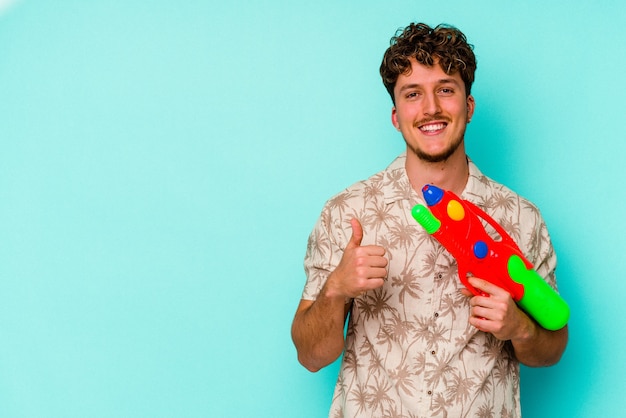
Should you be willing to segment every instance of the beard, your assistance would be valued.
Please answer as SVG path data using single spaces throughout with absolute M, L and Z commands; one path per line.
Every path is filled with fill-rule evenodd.
M 448 147 L 439 153 L 435 154 L 431 154 L 426 152 L 419 148 L 411 145 L 405 140 L 408 148 L 421 160 L 425 162 L 432 163 L 439 163 L 447 161 L 449 157 L 453 155 L 460 147 L 464 140 L 464 132 L 462 132 Z

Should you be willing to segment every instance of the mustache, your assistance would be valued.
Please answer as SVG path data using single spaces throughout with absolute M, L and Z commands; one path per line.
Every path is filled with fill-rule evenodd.
M 441 116 L 443 117 L 431 117 L 422 119 L 417 121 L 413 124 L 416 128 L 420 126 L 422 126 L 429 123 L 437 122 L 441 122 L 449 124 L 451 121 L 451 119 L 447 117 Z

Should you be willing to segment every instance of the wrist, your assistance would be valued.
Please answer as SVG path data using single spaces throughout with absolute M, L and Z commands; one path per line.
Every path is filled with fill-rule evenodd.
M 517 330 L 516 336 L 511 340 L 515 344 L 527 344 L 533 342 L 536 338 L 538 334 L 538 325 L 529 317 L 525 314 L 523 314 L 521 323 Z
M 335 274 L 331 273 L 327 279 L 320 293 L 326 299 L 332 301 L 340 301 L 344 303 L 346 296 L 341 292 L 339 287 L 335 283 Z

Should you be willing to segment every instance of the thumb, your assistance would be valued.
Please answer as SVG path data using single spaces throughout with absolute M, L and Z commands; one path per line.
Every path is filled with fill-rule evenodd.
M 352 235 L 348 244 L 346 248 L 355 248 L 360 246 L 363 236 L 363 229 L 361 224 L 359 220 L 355 218 L 351 219 Z

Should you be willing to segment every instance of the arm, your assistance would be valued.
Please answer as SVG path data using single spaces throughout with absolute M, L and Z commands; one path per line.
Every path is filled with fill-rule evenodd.
M 344 304 L 344 298 L 333 298 L 327 295 L 322 295 L 315 301 L 301 299 L 295 315 L 292 326 L 292 338 L 297 349 L 299 362 L 311 372 L 315 372 L 336 360 L 342 352 L 344 347 L 344 323 L 351 304 Z
M 360 246 L 363 235 L 361 224 L 354 218 L 351 223 L 352 227 L 352 236 L 337 267 L 329 276 L 316 300 L 301 300 L 292 324 L 292 338 L 298 352 L 298 358 L 301 364 L 311 371 L 317 371 L 336 360 L 342 352 L 344 347 L 344 325 L 351 304 L 346 303 L 346 299 L 353 298 L 369 290 L 377 288 L 383 285 L 386 274 L 387 259 L 384 257 L 385 251 L 381 246 Z
M 558 363 L 566 347 L 568 339 L 568 330 L 567 326 L 555 331 L 550 331 L 541 327 L 520 309 L 507 291 L 482 279 L 471 277 L 470 281 L 473 286 L 487 294 L 487 296 L 475 296 L 470 299 L 471 313 L 470 324 L 483 331 L 492 333 L 495 337 L 503 341 L 510 340 L 512 344 L 516 358 L 523 364 L 530 367 L 549 366 Z

